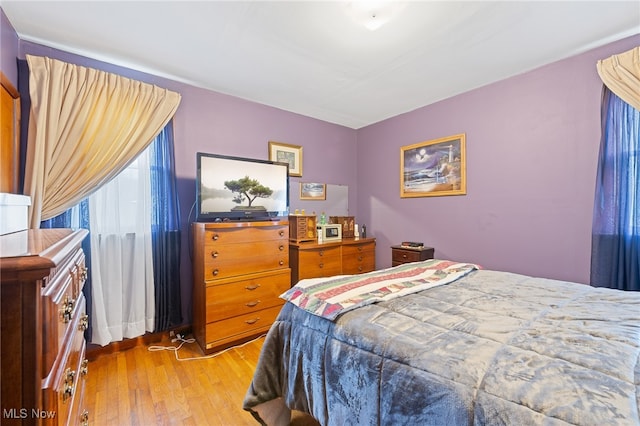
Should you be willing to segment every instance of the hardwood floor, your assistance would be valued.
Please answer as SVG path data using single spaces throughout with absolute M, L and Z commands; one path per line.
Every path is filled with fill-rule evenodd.
M 90 417 L 90 424 L 99 426 L 108 425 L 124 426 L 129 425 L 255 425 L 259 424 L 250 414 L 242 409 L 242 401 L 252 378 L 264 337 L 232 349 L 205 360 L 196 343 L 186 343 L 178 352 L 179 358 L 199 358 L 194 360 L 177 361 L 174 350 L 148 350 L 156 346 L 175 346 L 168 337 L 160 342 L 149 345 L 143 345 L 110 354 L 101 354 L 89 363 L 89 371 L 85 396 Z

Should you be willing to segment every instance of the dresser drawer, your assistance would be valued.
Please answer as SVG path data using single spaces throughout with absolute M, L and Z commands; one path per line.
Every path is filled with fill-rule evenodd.
M 229 228 L 209 229 L 205 230 L 204 234 L 205 250 L 212 248 L 221 244 L 238 243 L 247 243 L 270 240 L 280 240 L 288 243 L 288 226 L 276 225 L 272 226 L 266 226 L 239 228 Z
M 325 277 L 342 274 L 342 251 L 340 246 L 334 246 L 301 250 L 298 255 L 299 257 L 299 265 L 304 265 L 299 271 L 298 281 L 305 278 L 321 277 Z
M 60 424 L 77 424 L 71 417 L 73 412 L 77 417 L 83 401 L 86 369 L 85 354 L 86 347 L 84 337 L 84 328 L 82 324 L 83 320 L 80 316 L 76 316 L 71 323 L 71 331 L 66 337 L 63 348 L 56 359 L 52 369 L 43 381 L 43 413 L 55 413 L 55 420 Z M 85 307 L 84 297 L 80 297 L 78 307 L 84 312 Z
M 232 341 L 257 334 L 261 332 L 266 332 L 274 322 L 279 312 L 284 301 L 280 305 L 243 315 L 236 316 L 228 319 L 206 324 L 206 333 L 207 339 L 206 350 L 223 344 L 228 341 Z
M 73 276 L 69 273 L 64 273 L 56 276 L 45 288 L 42 295 L 43 335 L 43 373 L 47 374 L 50 370 L 61 347 L 62 347 L 64 338 L 71 326 L 72 320 L 78 316 L 77 304 L 78 300 L 74 295 Z
M 211 322 L 249 313 L 273 306 L 281 306 L 283 301 L 278 297 L 290 288 L 290 273 L 289 268 L 281 271 L 269 273 L 254 274 L 239 281 L 210 285 L 206 288 L 206 318 Z
M 206 281 L 230 277 L 267 270 L 287 269 L 289 264 L 288 242 L 282 241 L 267 240 L 265 241 L 254 242 L 250 244 L 227 244 L 207 247 L 204 253 L 205 257 L 204 264 L 204 278 Z
M 343 258 L 343 274 L 357 274 L 374 271 L 375 267 L 375 256 L 374 252 L 365 252 L 356 254 L 347 258 Z

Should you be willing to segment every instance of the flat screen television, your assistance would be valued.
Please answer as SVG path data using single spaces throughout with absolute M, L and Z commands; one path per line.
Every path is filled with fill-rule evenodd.
M 196 192 L 196 221 L 203 222 L 275 220 L 287 217 L 289 213 L 289 171 L 288 164 L 271 161 L 198 152 L 197 157 Z

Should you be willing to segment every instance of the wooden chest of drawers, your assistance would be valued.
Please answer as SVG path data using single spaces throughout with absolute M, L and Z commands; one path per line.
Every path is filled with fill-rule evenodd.
M 295 285 L 299 280 L 307 278 L 326 277 L 342 274 L 356 274 L 375 270 L 375 238 L 344 238 L 340 241 L 335 241 L 320 243 L 314 242 L 290 243 L 289 247 L 291 270 L 291 282 Z
M 208 353 L 254 337 L 269 330 L 284 301 L 278 296 L 290 288 L 289 254 L 288 250 L 289 226 L 288 221 L 262 222 L 193 223 L 194 246 L 193 271 L 194 276 L 193 299 L 193 334 L 204 352 Z
M 2 323 L 1 346 L 3 424 L 42 425 L 88 424 L 90 414 L 85 410 L 84 399 L 87 368 L 84 333 L 88 325 L 84 296 L 82 290 L 87 274 L 81 243 L 87 234 L 86 230 L 73 231 L 66 229 L 43 229 L 26 231 L 0 236 L 1 262 L 1 319 Z
M 431 259 L 433 259 L 434 255 L 434 248 L 430 247 L 414 248 L 409 248 L 398 245 L 392 247 L 392 266 L 396 266 L 405 263 L 421 261 Z

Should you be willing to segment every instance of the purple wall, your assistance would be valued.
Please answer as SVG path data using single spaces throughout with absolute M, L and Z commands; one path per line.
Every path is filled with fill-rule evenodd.
M 436 257 L 477 263 L 489 268 L 587 283 L 589 279 L 592 214 L 596 168 L 600 137 L 600 100 L 602 84 L 596 72 L 596 61 L 630 49 L 640 44 L 640 36 L 635 36 L 585 53 L 369 126 L 358 131 L 358 208 L 360 219 L 377 239 L 377 267 L 391 266 L 390 246 L 404 240 L 421 241 L 436 248 Z M 448 136 L 466 132 L 467 164 L 467 196 L 400 198 L 399 158 L 401 146 Z
M 19 41 L 16 32 L 3 11 L 0 10 L 0 69 L 5 75 L 14 87 L 18 88 L 17 79 L 17 75 L 16 58 L 18 57 Z
M 13 58 L 30 54 L 46 56 L 123 75 L 181 92 L 182 101 L 175 117 L 176 158 L 184 234 L 182 272 L 184 322 L 191 321 L 191 266 L 188 254 L 188 216 L 195 197 L 195 152 L 202 151 L 266 159 L 268 140 L 303 145 L 303 177 L 291 181 L 313 181 L 348 185 L 350 214 L 356 215 L 358 223 L 367 224 L 368 234 L 377 238 L 377 268 L 391 266 L 390 246 L 404 240 L 419 240 L 435 247 L 437 257 L 480 263 L 484 267 L 587 283 L 589 278 L 591 223 L 596 164 L 600 133 L 599 116 L 601 84 L 595 69 L 596 61 L 640 44 L 639 35 L 603 47 L 381 122 L 357 131 L 262 105 L 27 42 L 19 43 L 2 12 L 2 70 L 13 82 L 16 74 Z M 467 196 L 401 199 L 399 195 L 399 166 L 400 146 L 466 132 L 467 142 Z

